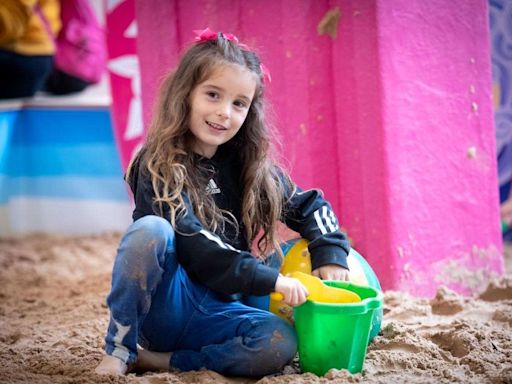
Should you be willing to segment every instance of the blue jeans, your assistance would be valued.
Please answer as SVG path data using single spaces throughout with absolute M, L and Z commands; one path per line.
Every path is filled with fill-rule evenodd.
M 190 279 L 177 260 L 174 231 L 166 220 L 156 216 L 146 216 L 132 223 L 123 237 L 117 252 L 112 275 L 112 288 L 107 300 L 111 315 L 106 339 L 106 353 L 116 357 L 128 364 L 134 363 L 137 356 L 137 342 L 148 350 L 160 352 L 173 352 L 169 363 L 170 367 L 183 371 L 196 370 L 203 368 L 213 370 L 225 375 L 244 376 L 262 376 L 278 372 L 295 357 L 297 347 L 295 331 L 284 321 L 270 312 L 246 305 L 239 301 L 223 302 L 215 292 L 198 282 Z

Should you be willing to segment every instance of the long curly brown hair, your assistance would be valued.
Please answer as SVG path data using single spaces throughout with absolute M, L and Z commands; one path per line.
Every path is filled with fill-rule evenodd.
M 199 168 L 192 149 L 194 137 L 189 128 L 190 96 L 195 87 L 206 80 L 219 65 L 237 64 L 245 67 L 254 73 L 257 80 L 256 91 L 245 120 L 240 130 L 227 144 L 238 153 L 242 164 L 242 173 L 240 179 L 242 187 L 242 219 L 245 237 L 250 245 L 258 236 L 257 247 L 261 256 L 269 249 L 273 249 L 282 256 L 277 235 L 278 223 L 282 215 L 284 204 L 283 195 L 292 185 L 286 172 L 276 164 L 270 155 L 274 140 L 265 118 L 264 85 L 260 59 L 256 53 L 240 46 L 235 42 L 227 40 L 222 33 L 217 33 L 217 39 L 192 45 L 184 54 L 176 70 L 165 78 L 161 86 L 159 97 L 143 150 L 141 165 L 146 166 L 151 176 L 155 199 L 163 216 L 164 207 L 168 206 L 169 220 L 175 229 L 176 219 L 187 212 L 182 193 L 186 191 L 195 214 L 205 227 L 212 232 L 222 232 L 227 221 L 232 223 L 238 231 L 240 226 L 232 214 L 218 208 L 211 196 L 204 193 L 206 184 L 205 173 Z

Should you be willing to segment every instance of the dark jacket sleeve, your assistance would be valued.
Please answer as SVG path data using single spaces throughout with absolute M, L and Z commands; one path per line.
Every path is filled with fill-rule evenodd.
M 324 199 L 320 191 L 314 189 L 305 191 L 296 186 L 295 190 L 289 188 L 284 210 L 283 219 L 287 226 L 309 241 L 309 249 L 311 256 L 312 268 L 315 269 L 328 264 L 335 264 L 348 269 L 347 256 L 350 250 L 350 245 L 345 234 L 340 231 L 338 220 L 332 209 L 331 205 Z
M 262 295 L 269 294 L 274 288 L 279 271 L 266 266 L 249 252 L 238 250 L 222 240 L 215 234 L 206 230 L 192 212 L 187 196 L 184 196 L 187 204 L 187 213 L 177 221 L 176 230 L 177 249 L 179 261 L 188 272 L 204 284 L 216 291 L 227 294 L 242 293 L 256 295 Z
M 187 195 L 183 194 L 186 205 L 186 212 L 177 219 L 175 231 L 178 259 L 189 275 L 215 291 L 229 295 L 237 293 L 242 293 L 248 295 L 262 295 L 269 294 L 274 288 L 279 272 L 265 265 L 258 259 L 248 252 L 238 250 L 220 239 L 220 237 L 204 228 L 193 212 Z M 133 213 L 134 220 L 147 215 L 156 215 L 169 219 L 167 208 L 161 215 L 159 208 L 153 204 L 154 195 L 151 183 L 151 179 L 148 172 L 136 162 L 133 167 L 133 176 L 129 182 L 135 197 L 135 209 Z

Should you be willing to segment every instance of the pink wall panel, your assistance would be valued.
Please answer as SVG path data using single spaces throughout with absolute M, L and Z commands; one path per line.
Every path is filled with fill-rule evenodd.
M 138 1 L 136 10 L 139 27 L 139 48 L 143 87 L 142 92 L 145 118 L 148 122 L 157 85 L 163 74 L 176 63 L 177 53 L 194 40 L 192 30 L 208 26 L 214 30 L 229 31 L 237 35 L 241 41 L 257 50 L 261 55 L 272 76 L 272 83 L 267 89 L 274 117 L 273 121 L 278 128 L 282 139 L 284 156 L 292 174 L 305 188 L 315 186 L 323 189 L 335 207 L 339 207 L 338 181 L 336 170 L 338 166 L 336 146 L 337 138 L 333 99 L 332 76 L 332 39 L 326 35 L 318 36 L 317 25 L 329 8 L 327 1 L 299 1 L 254 2 L 197 0 L 178 2 L 161 2 L 157 12 L 150 2 Z
M 302 186 L 323 189 L 357 248 L 368 258 L 385 288 L 398 288 L 422 295 L 432 295 L 439 284 L 445 284 L 462 292 L 476 292 L 490 278 L 502 272 L 492 108 L 490 100 L 490 63 L 486 0 L 458 2 L 407 0 L 270 1 L 202 0 L 152 2 L 136 0 L 136 13 L 139 29 L 138 49 L 142 75 L 142 97 L 146 122 L 150 114 L 156 87 L 163 74 L 176 63 L 179 52 L 193 40 L 192 30 L 206 27 L 234 33 L 245 43 L 259 51 L 274 80 L 268 88 L 269 100 L 273 107 L 273 120 L 282 137 L 283 153 L 293 177 Z M 342 14 L 338 22 L 332 24 L 336 37 L 318 33 L 318 26 L 328 11 L 336 9 Z
M 358 250 L 364 254 L 377 272 L 382 285 L 386 287 L 393 287 L 397 277 L 392 260 L 390 259 L 391 237 L 389 198 L 389 182 L 386 164 L 386 149 L 384 143 L 384 131 L 381 108 L 382 93 L 379 62 L 380 63 L 375 1 L 346 1 L 341 3 L 342 18 L 339 28 L 339 38 L 335 43 L 333 53 L 334 99 L 339 140 L 337 150 L 339 161 L 337 172 L 341 187 L 339 191 L 344 225 L 348 230 Z
M 383 145 L 386 151 L 386 180 L 388 191 L 391 249 L 388 257 L 395 270 L 395 287 L 408 289 L 420 294 L 432 294 L 435 286 L 444 284 L 466 293 L 475 292 L 484 287 L 488 279 L 503 271 L 499 225 L 495 143 L 491 96 L 491 80 L 487 0 L 475 0 L 462 2 L 393 0 L 380 2 L 377 11 L 381 86 L 383 90 L 381 103 L 382 127 L 384 135 Z

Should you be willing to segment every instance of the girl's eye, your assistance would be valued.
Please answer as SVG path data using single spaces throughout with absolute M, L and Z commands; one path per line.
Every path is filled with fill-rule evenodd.
M 246 106 L 247 106 L 245 102 L 241 101 L 236 101 L 235 100 L 234 105 L 240 108 L 246 108 Z
M 216 92 L 210 91 L 205 93 L 207 94 L 206 95 L 211 98 L 218 98 L 218 94 Z

